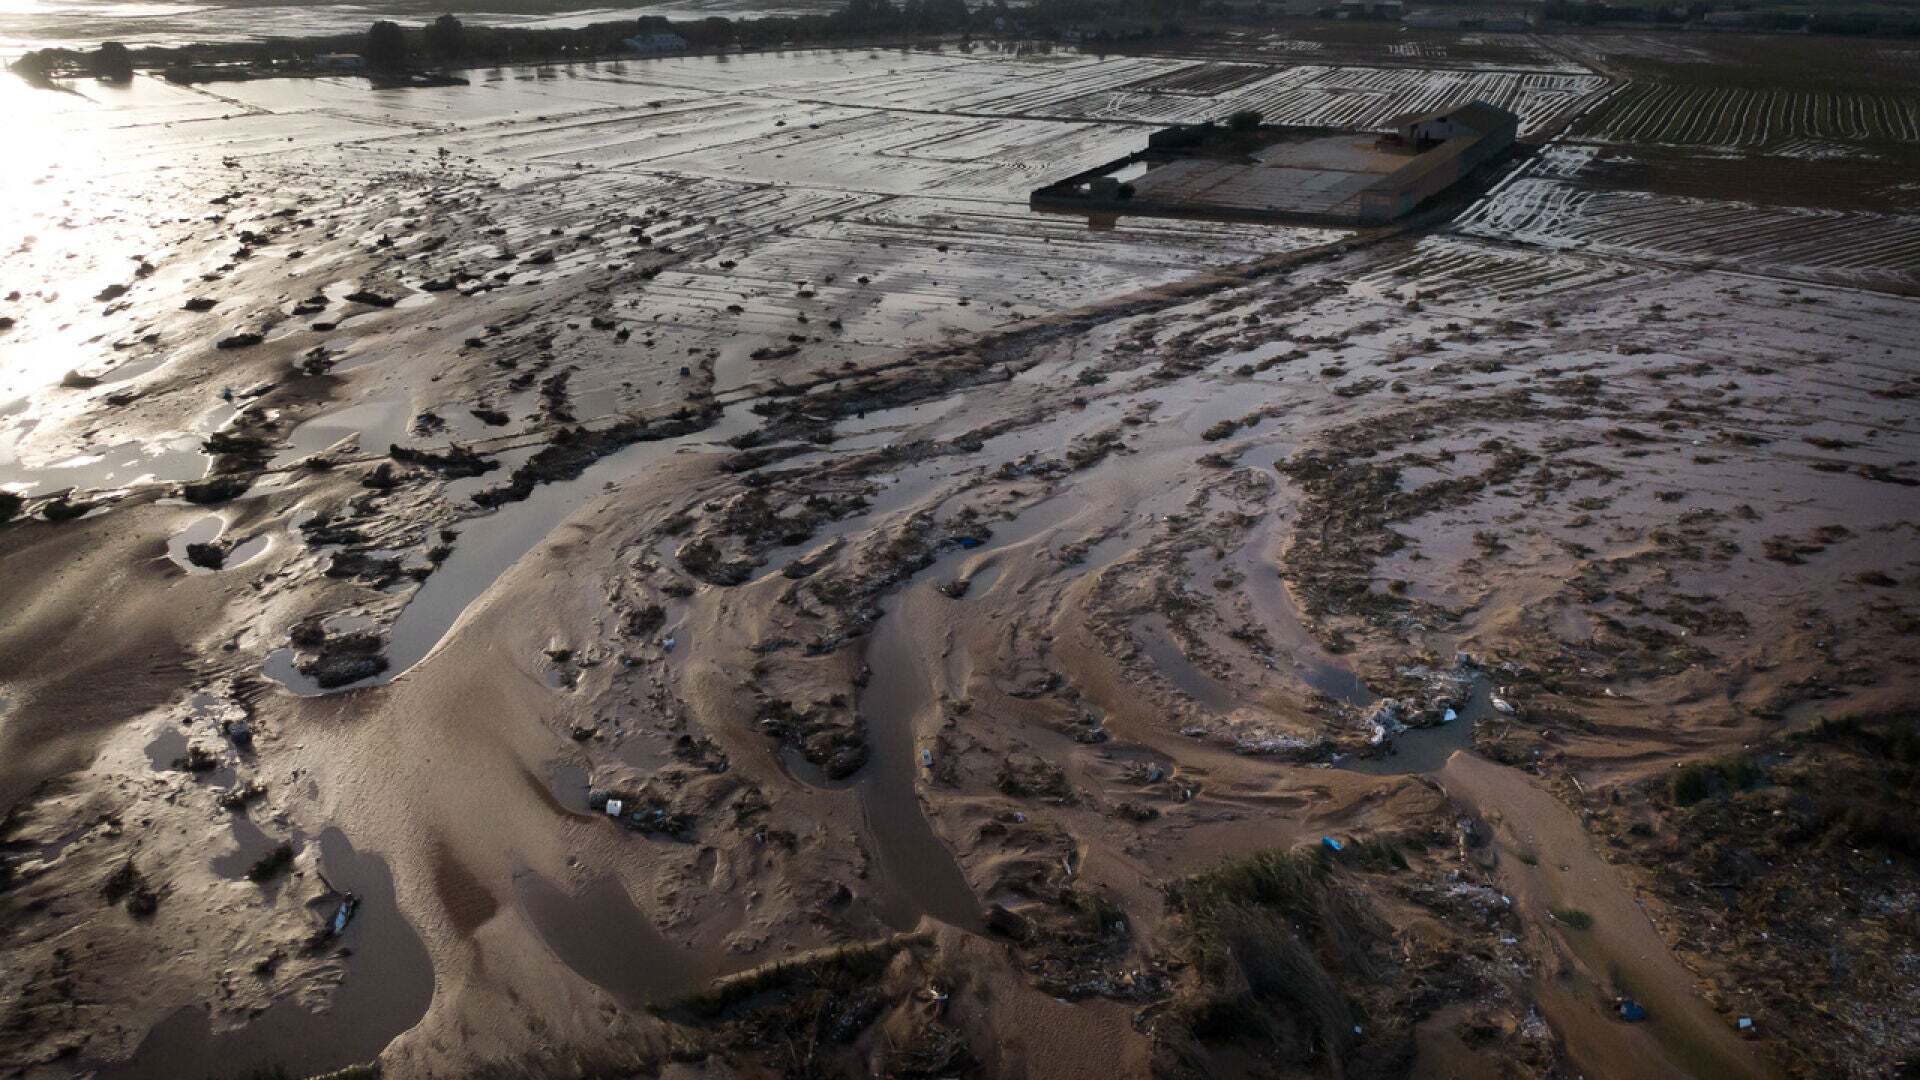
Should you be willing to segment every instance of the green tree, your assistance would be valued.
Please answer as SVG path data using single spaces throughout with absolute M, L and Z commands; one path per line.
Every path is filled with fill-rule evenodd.
M 450 64 L 464 58 L 466 46 L 463 24 L 453 14 L 443 14 L 430 25 L 426 33 L 428 50 L 441 64 Z
M 129 82 L 133 75 L 133 68 L 129 51 L 123 43 L 110 41 L 102 44 L 89 58 L 90 73 L 97 79 L 113 82 Z
M 367 35 L 364 50 L 365 63 L 371 71 L 382 74 L 404 74 L 408 68 L 408 54 L 404 33 L 399 25 L 391 21 L 383 20 L 373 23 Z
M 55 65 L 55 58 L 50 50 L 28 51 L 9 65 L 10 70 L 22 79 L 35 86 L 46 87 L 53 87 L 52 75 Z
M 935 30 L 962 30 L 967 28 L 971 21 L 971 14 L 964 0 L 927 0 L 926 9 Z

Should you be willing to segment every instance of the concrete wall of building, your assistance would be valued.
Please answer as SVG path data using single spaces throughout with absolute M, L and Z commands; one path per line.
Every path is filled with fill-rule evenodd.
M 1476 169 L 1507 151 L 1514 142 L 1515 130 L 1510 126 L 1488 134 L 1469 133 L 1446 141 L 1421 155 L 1405 167 L 1382 178 L 1359 195 L 1357 215 L 1364 224 L 1382 224 L 1407 214 L 1470 176 Z
M 1387 224 L 1413 211 L 1510 149 L 1517 136 L 1517 118 L 1486 134 L 1460 127 L 1464 134 L 1446 139 L 1325 213 L 1278 212 L 1158 201 L 1150 192 L 1140 192 L 1105 175 L 1133 162 L 1180 160 L 1183 150 L 1204 139 L 1202 130 L 1182 125 L 1158 130 L 1149 139 L 1150 149 L 1101 165 L 1030 192 L 1030 207 L 1074 213 L 1101 212 L 1210 219 L 1283 220 L 1326 226 L 1374 226 Z M 1337 133 L 1335 129 L 1288 129 L 1314 133 Z

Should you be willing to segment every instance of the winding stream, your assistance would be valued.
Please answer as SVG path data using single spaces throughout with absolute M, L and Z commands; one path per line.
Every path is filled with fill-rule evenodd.
M 504 574 L 574 512 L 604 491 L 606 485 L 633 475 L 683 449 L 705 446 L 720 448 L 728 437 L 752 425 L 756 419 L 744 405 L 728 406 L 717 424 L 701 431 L 674 438 L 635 443 L 594 463 L 574 480 L 538 485 L 529 497 L 461 523 L 453 553 L 425 581 L 406 604 L 388 636 L 386 672 L 338 688 L 325 688 L 296 669 L 293 649 L 277 649 L 268 656 L 263 672 L 299 696 L 317 696 L 386 684 L 424 660 L 450 632 L 470 606 Z
M 925 585 L 905 591 L 879 621 L 865 654 L 874 675 L 860 695 L 859 706 L 866 723 L 871 758 L 856 786 L 865 825 L 884 886 L 881 901 L 881 918 L 897 930 L 911 929 L 923 913 L 962 929 L 981 929 L 980 906 L 958 863 L 927 821 L 918 797 L 919 729 L 929 713 L 937 710 L 927 661 L 916 648 L 916 639 L 938 639 L 940 635 L 916 635 L 915 626 L 939 618 L 931 602 L 949 602 Z

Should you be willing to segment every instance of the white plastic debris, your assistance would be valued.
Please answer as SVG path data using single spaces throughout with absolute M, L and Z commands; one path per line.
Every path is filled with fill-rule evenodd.
M 1514 715 L 1516 711 L 1515 707 L 1500 695 L 1496 694 L 1490 696 L 1490 703 L 1495 710 L 1504 715 Z
M 624 804 L 623 800 L 615 799 L 609 799 L 605 806 L 605 812 L 608 816 L 617 818 L 621 816 Z
M 922 767 L 931 768 L 933 764 L 933 756 L 930 749 L 922 748 L 920 756 Z
M 1449 707 L 1445 709 L 1442 718 L 1442 723 L 1450 723 L 1454 721 L 1458 718 L 1458 714 L 1454 708 Z

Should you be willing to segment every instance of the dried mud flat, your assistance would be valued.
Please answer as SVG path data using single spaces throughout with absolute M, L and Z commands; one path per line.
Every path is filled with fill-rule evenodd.
M 1295 69 L 1226 41 L 1179 59 L 1001 51 L 823 52 L 480 73 L 473 87 L 378 96 L 342 82 L 238 84 L 216 97 L 152 82 L 44 104 L 0 283 L 0 485 L 14 494 L 0 549 L 0 1065 L 12 1076 L 193 1077 L 377 1069 L 384 1076 L 1874 1076 L 1919 1054 L 1914 703 L 1920 308 L 1911 246 L 1795 246 L 1795 215 L 1854 220 L 1866 196 L 1775 190 L 1781 224 L 1737 244 L 1593 205 L 1646 113 L 1616 41 L 1539 40 L 1537 74 L 1450 69 L 1423 81 L 1413 55 Z M 1029 215 L 1025 189 L 1131 149 L 1145 120 L 1207 114 L 1252 95 L 1303 120 L 1400 112 L 1465 79 L 1529 103 L 1541 149 L 1456 219 L 1382 234 Z M 1697 176 L 1674 204 L 1736 198 Z

